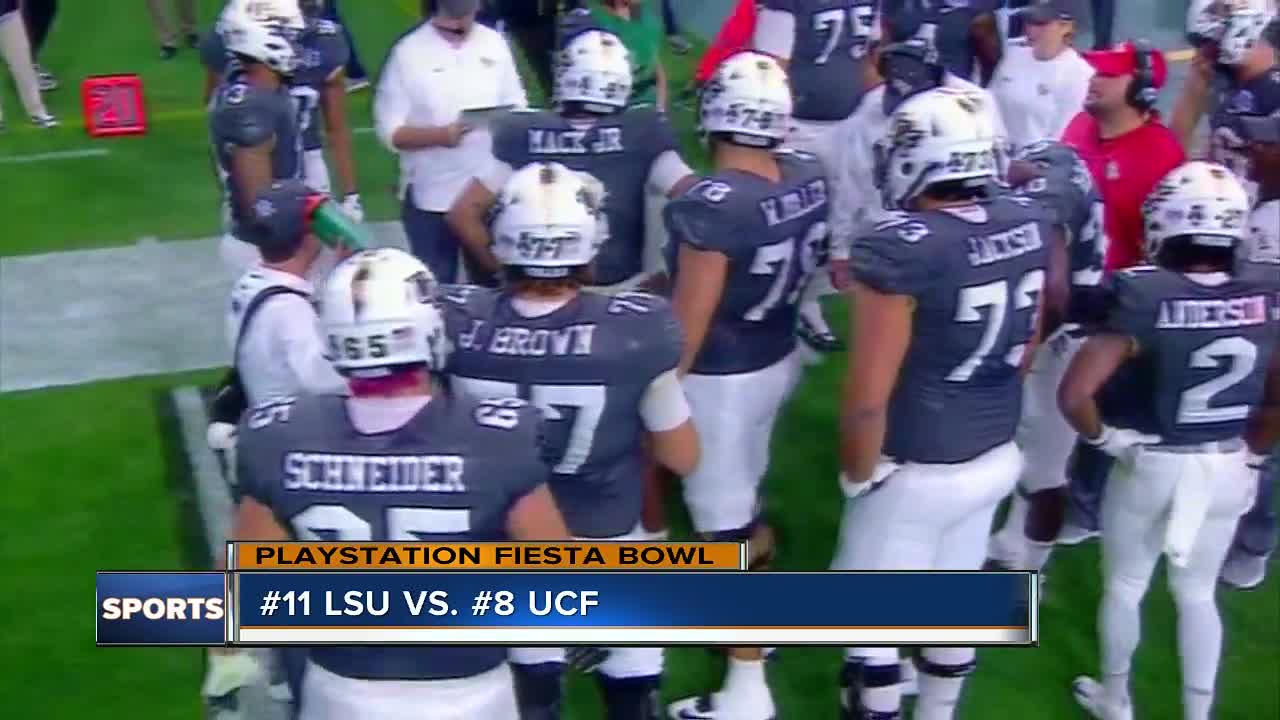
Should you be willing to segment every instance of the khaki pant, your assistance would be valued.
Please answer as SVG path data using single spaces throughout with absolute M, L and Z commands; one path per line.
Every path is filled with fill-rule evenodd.
M 177 47 L 180 43 L 180 35 L 186 35 L 195 33 L 198 12 L 196 0 L 147 0 L 148 8 L 159 39 L 162 46 Z M 176 5 L 179 18 L 179 27 L 175 28 L 168 6 L 169 4 Z
M 30 117 L 41 117 L 48 114 L 42 99 L 31 59 L 31 48 L 23 20 L 20 12 L 13 12 L 0 17 L 0 52 L 9 68 L 23 105 Z M 3 112 L 0 108 L 0 120 L 3 120 Z

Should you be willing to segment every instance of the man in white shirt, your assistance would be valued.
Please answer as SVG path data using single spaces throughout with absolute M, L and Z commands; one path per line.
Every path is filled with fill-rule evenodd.
M 1027 42 L 1008 46 L 990 87 L 1007 125 L 1010 143 L 1015 151 L 1039 141 L 1060 139 L 1067 125 L 1082 109 L 1094 70 L 1069 44 L 1076 29 L 1071 0 L 1046 0 L 1021 10 L 1020 16 L 1024 23 Z
M 400 157 L 400 192 L 403 200 L 402 218 L 412 251 L 443 283 L 458 281 L 459 244 L 444 216 L 469 180 L 479 172 L 491 155 L 491 137 L 487 128 L 465 123 L 463 112 L 503 107 L 524 108 L 528 100 L 507 42 L 497 31 L 474 22 L 480 0 L 437 0 L 432 18 L 401 38 L 391 50 L 377 88 L 374 109 L 376 132 L 383 143 Z

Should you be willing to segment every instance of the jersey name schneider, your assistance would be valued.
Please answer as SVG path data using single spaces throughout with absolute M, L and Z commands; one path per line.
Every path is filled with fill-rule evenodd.
M 457 455 L 359 455 L 295 452 L 288 452 L 284 459 L 284 489 L 288 491 L 309 491 L 371 493 L 435 492 L 440 493 L 462 493 L 468 490 L 463 478 L 465 466 L 464 457 Z

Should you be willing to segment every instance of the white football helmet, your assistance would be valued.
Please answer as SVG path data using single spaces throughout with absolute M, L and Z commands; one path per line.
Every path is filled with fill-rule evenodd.
M 1196 244 L 1223 247 L 1234 247 L 1239 245 L 1248 232 L 1247 223 L 1250 205 L 1247 192 L 1235 175 L 1222 165 L 1200 161 L 1192 161 L 1179 166 L 1166 175 L 1151 192 L 1144 203 L 1145 248 L 1148 259 L 1155 261 L 1167 239 L 1183 236 L 1194 236 Z
M 1218 47 L 1218 62 L 1227 65 L 1237 65 L 1243 62 L 1248 53 L 1263 37 L 1266 28 L 1276 14 L 1276 0 L 1193 0 L 1187 14 L 1187 35 L 1194 42 L 1207 42 L 1216 43 Z
M 237 16 L 289 30 L 300 31 L 305 28 L 305 18 L 299 0 L 229 0 L 220 17 Z
M 912 96 L 898 106 L 889 119 L 885 140 L 878 161 L 877 174 L 886 209 L 905 209 L 909 201 L 934 184 L 949 181 L 995 179 L 999 174 L 996 130 L 982 97 L 965 91 L 942 87 Z
M 786 71 L 769 55 L 746 50 L 731 56 L 719 65 L 700 93 L 699 128 L 703 134 L 724 133 L 733 143 L 757 147 L 774 147 L 781 143 L 789 132 L 792 109 L 792 95 Z
M 514 173 L 499 194 L 491 227 L 493 254 L 503 266 L 520 268 L 531 277 L 560 278 L 569 276 L 574 268 L 590 265 L 605 239 L 603 215 L 600 209 L 603 203 L 602 188 L 598 181 L 588 182 L 578 173 L 558 163 L 534 162 Z
M 555 99 L 560 104 L 571 102 L 581 103 L 592 112 L 611 113 L 625 108 L 629 102 L 632 85 L 632 69 L 629 51 L 616 35 L 602 30 L 587 30 L 573 37 L 560 54 L 556 70 L 555 87 Z
M 328 277 L 324 285 L 320 309 L 321 324 L 328 341 L 330 360 L 341 373 L 355 377 L 377 377 L 389 374 L 395 367 L 421 363 L 433 370 L 443 370 L 449 351 L 443 316 L 438 303 L 438 285 L 431 271 L 412 255 L 394 248 L 380 248 L 356 253 L 339 264 Z
M 243 15 L 233 13 L 222 17 L 219 26 L 228 52 L 247 57 L 262 63 L 281 75 L 292 75 L 298 68 L 300 61 L 300 52 L 290 30 L 276 25 L 257 21 Z

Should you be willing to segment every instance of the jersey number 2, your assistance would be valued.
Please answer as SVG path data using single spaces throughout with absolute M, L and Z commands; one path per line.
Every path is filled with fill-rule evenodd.
M 471 529 L 469 509 L 451 509 L 416 507 L 391 507 L 386 510 L 386 541 L 418 541 L 429 535 L 451 535 L 465 533 Z M 371 524 L 343 505 L 335 504 L 318 504 L 310 506 L 290 520 L 297 536 L 304 541 L 366 542 L 374 540 Z
M 1250 413 L 1250 406 L 1246 404 L 1218 407 L 1209 407 L 1213 397 L 1242 381 L 1252 373 L 1256 366 L 1258 350 L 1255 344 L 1239 335 L 1215 340 L 1196 350 L 1190 357 L 1190 367 L 1194 369 L 1220 369 L 1222 359 L 1228 362 L 1227 372 L 1184 391 L 1180 397 L 1176 423 L 1190 425 L 1237 421 L 1246 419 Z
M 955 319 L 956 323 L 975 323 L 984 321 L 982 309 L 987 307 L 986 324 L 978 346 L 968 358 L 949 373 L 946 379 L 952 382 L 967 382 L 992 352 L 1006 322 L 1007 309 L 1009 301 L 1008 282 L 1004 279 L 985 284 L 962 288 L 959 294 Z M 1036 269 L 1025 273 L 1016 286 L 1013 299 L 1015 311 L 1036 309 L 1045 280 L 1044 270 Z M 1026 350 L 1026 342 L 1013 344 L 1005 358 L 1008 364 L 1018 367 Z M 1033 336 L 1039 313 L 1033 313 L 1027 337 Z

